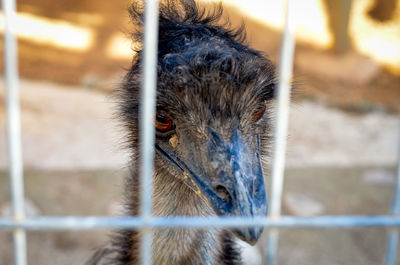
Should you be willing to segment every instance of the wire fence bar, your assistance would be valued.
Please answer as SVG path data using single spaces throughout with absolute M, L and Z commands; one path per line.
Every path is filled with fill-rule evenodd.
M 285 162 L 286 142 L 288 127 L 290 100 L 290 93 L 293 74 L 293 60 L 295 44 L 295 23 L 293 6 L 294 2 L 290 0 L 286 0 L 285 21 L 285 25 L 282 42 L 282 47 L 280 55 L 279 72 L 278 76 L 277 105 L 276 115 L 277 115 L 274 138 L 272 171 L 271 174 L 270 203 L 269 216 L 272 218 L 279 218 L 281 211 L 281 207 L 283 184 Z M 279 236 L 279 232 L 271 230 L 269 234 L 267 248 L 267 265 L 274 265 Z
M 385 259 L 385 265 L 394 265 L 396 262 L 397 251 L 398 241 L 398 231 L 392 231 L 388 234 L 387 243 L 387 247 Z
M 9 175 L 10 183 L 12 212 L 13 222 L 18 223 L 23 222 L 25 217 L 24 208 L 23 164 L 22 157 L 21 134 L 20 109 L 19 98 L 19 89 L 17 49 L 17 41 L 15 33 L 16 6 L 14 0 L 2 0 L 2 6 L 5 18 L 4 21 L 5 25 L 4 32 L 4 66 L 4 70 L 6 93 L 5 99 L 6 103 L 7 138 L 9 165 Z M 13 232 L 14 256 L 14 264 L 19 265 L 27 265 L 26 248 L 26 236 L 25 231 L 20 228 L 15 228 Z
M 400 213 L 400 133 L 399 131 L 398 140 L 398 158 L 397 162 L 396 179 L 396 184 L 394 198 L 392 206 L 392 214 L 397 215 L 399 215 Z M 399 129 L 400 127 L 400 117 L 399 119 Z
M 145 14 L 143 51 L 143 76 L 141 94 L 141 101 L 142 103 L 140 117 L 141 160 L 140 166 L 141 178 L 141 215 L 145 220 L 151 218 L 152 212 L 152 196 L 153 192 L 152 183 L 153 178 L 155 133 L 154 124 L 156 94 L 157 78 L 157 70 L 158 28 L 158 0 L 147 0 L 145 4 Z M 141 265 L 152 265 L 152 231 L 144 228 L 141 240 Z
M 279 233 L 280 232 L 276 229 L 271 229 L 268 234 L 267 248 L 266 253 L 266 264 L 274 264 L 275 262 L 278 245 Z
M 398 230 L 392 230 L 388 235 L 387 243 L 387 247 L 385 261 L 385 265 L 394 265 L 396 261 L 398 241 L 399 234 Z M 394 193 L 394 197 L 392 207 L 392 214 L 395 216 L 399 216 L 400 212 L 400 133 L 399 131 L 398 144 L 398 155 L 396 175 L 396 184 Z M 400 124 L 400 118 L 399 120 L 399 126 Z
M 283 38 L 283 43 L 280 56 L 278 89 L 277 92 L 277 101 L 278 101 L 276 114 L 277 118 L 276 123 L 274 139 L 272 173 L 271 186 L 271 190 L 269 214 L 272 217 L 279 217 L 281 210 L 281 204 L 283 184 L 286 146 L 286 140 L 288 128 L 288 124 L 290 103 L 290 92 L 293 73 L 293 60 L 295 41 L 294 35 L 295 27 L 292 4 L 292 0 L 287 0 L 286 15 L 286 21 Z
M 177 227 L 192 228 L 226 228 L 258 226 L 262 226 L 268 228 L 343 228 L 366 227 L 385 227 L 389 228 L 396 227 L 400 227 L 400 216 L 383 215 L 381 216 L 361 216 L 357 215 L 351 216 L 346 215 L 342 216 L 333 216 L 302 217 L 286 216 L 282 216 L 278 219 L 274 218 L 256 217 L 185 217 L 181 216 L 173 217 L 154 217 L 145 219 L 133 216 L 119 217 L 95 216 L 67 216 L 63 217 L 51 216 L 29 217 L 22 222 L 16 222 L 11 218 L 0 218 L 0 228 L 9 229 L 19 228 L 29 230 L 85 230 L 96 229 L 119 228 L 133 229 L 144 228 L 173 228 Z

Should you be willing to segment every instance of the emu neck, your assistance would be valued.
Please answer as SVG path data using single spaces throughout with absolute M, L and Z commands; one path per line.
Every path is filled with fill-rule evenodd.
M 199 230 L 179 228 L 172 229 L 161 229 L 156 231 L 154 235 L 153 250 L 154 264 L 159 265 L 167 265 L 171 264 L 180 265 L 209 265 L 216 264 L 217 255 L 220 251 L 220 246 L 217 241 L 219 237 L 219 232 L 215 230 Z M 168 172 L 162 174 L 156 174 L 154 181 L 154 200 L 153 213 L 157 216 L 207 216 L 214 215 L 212 208 L 203 199 L 197 195 L 180 180 Z

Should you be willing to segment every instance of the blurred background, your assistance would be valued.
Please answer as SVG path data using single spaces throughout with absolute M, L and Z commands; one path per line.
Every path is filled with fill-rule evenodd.
M 283 205 L 284 214 L 303 216 L 343 214 L 364 214 L 368 215 L 389 214 L 395 181 L 395 167 L 398 155 L 400 100 L 400 0 L 297 0 L 295 11 L 297 26 L 294 70 L 296 87 L 291 107 Z M 124 176 L 129 154 L 121 147 L 125 137 L 115 115 L 116 105 L 111 92 L 118 87 L 134 55 L 129 35 L 132 29 L 127 11 L 129 4 L 127 0 L 106 1 L 102 0 L 20 0 L 17 4 L 17 24 L 21 97 L 23 155 L 25 171 L 26 212 L 30 215 L 118 215 Z M 374 229 L 318 230 L 291 229 L 282 231 L 278 251 L 278 264 L 358 264 L 362 265 L 383 264 L 387 231 Z M 263 52 L 274 62 L 278 62 L 283 24 L 283 1 L 237 0 L 224 0 L 225 14 L 235 28 L 245 21 L 248 45 Z M 93 249 L 104 244 L 110 231 L 84 232 L 28 232 L 28 259 L 30 264 L 83 264 Z M 0 216 L 9 214 L 9 194 L 7 168 L 3 77 L 0 79 Z M 12 264 L 12 233 L 0 231 L 0 265 Z M 260 243 L 247 257 L 246 264 L 261 264 L 264 242 Z M 4 28 L 4 16 L 0 12 L 0 35 Z M 200 5 L 213 5 L 212 1 L 200 1 Z M 5 68 L 1 60 L 0 73 Z

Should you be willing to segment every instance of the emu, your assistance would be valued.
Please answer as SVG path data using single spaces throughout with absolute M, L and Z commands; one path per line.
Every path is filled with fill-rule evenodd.
M 250 48 L 244 42 L 243 27 L 233 30 L 229 28 L 229 23 L 219 24 L 222 13 L 220 6 L 208 12 L 200 7 L 192 0 L 167 0 L 160 3 L 159 25 L 157 98 L 155 124 L 156 131 L 153 214 L 157 216 L 266 216 L 267 206 L 263 173 L 268 153 L 270 125 L 267 111 L 273 97 L 275 75 L 272 63 L 260 52 Z M 242 265 L 239 248 L 235 246 L 235 237 L 254 245 L 262 232 L 260 227 L 232 229 L 158 229 L 154 231 L 153 252 L 153 265 Z M 140 197 L 138 160 L 140 147 L 138 137 L 139 92 L 141 83 L 141 51 L 139 50 L 119 92 L 121 116 L 128 134 L 128 146 L 132 151 L 131 172 L 126 182 L 126 204 L 127 214 L 134 216 L 139 214 Z M 139 263 L 139 231 L 124 230 L 116 233 L 108 246 L 96 252 L 87 264 L 133 265 Z M 134 3 L 130 9 L 131 18 L 139 27 L 133 35 L 135 41 L 141 41 L 143 26 L 143 3 Z

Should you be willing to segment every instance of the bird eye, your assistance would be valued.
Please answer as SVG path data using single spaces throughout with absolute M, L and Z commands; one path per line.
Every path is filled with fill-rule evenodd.
M 256 122 L 260 120 L 265 112 L 267 103 L 266 102 L 265 100 L 263 103 L 257 110 L 253 115 L 253 121 Z
M 157 111 L 156 114 L 155 124 L 157 131 L 162 132 L 167 132 L 173 129 L 174 129 L 174 125 L 172 119 L 165 113 L 161 111 Z

